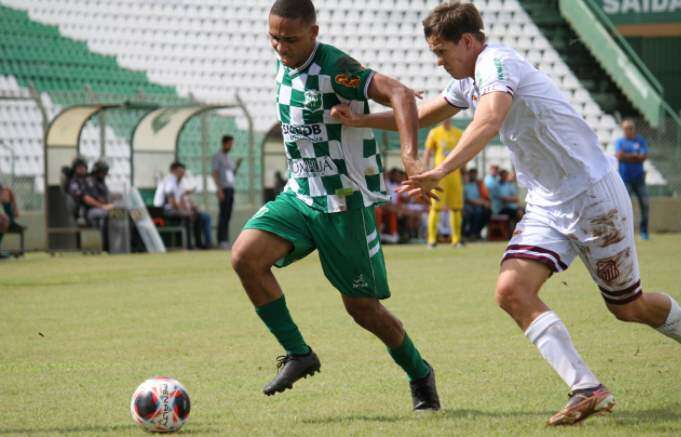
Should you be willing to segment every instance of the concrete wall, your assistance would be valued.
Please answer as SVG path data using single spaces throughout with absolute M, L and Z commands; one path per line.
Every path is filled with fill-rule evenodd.
M 46 250 L 45 221 L 43 212 L 25 212 L 17 221 L 29 227 L 25 234 L 27 250 Z M 233 212 L 230 224 L 230 237 L 234 240 L 245 223 L 255 212 L 257 208 L 245 206 L 237 207 Z M 19 242 L 18 236 L 11 234 L 4 236 L 1 249 L 13 249 L 18 248 Z M 213 220 L 214 234 L 217 227 L 217 219 L 213 211 Z
M 681 232 L 681 198 L 677 197 L 652 197 L 651 202 L 650 220 L 649 227 L 651 232 Z M 638 226 L 639 219 L 638 203 L 634 197 L 634 209 L 635 221 Z
M 659 197 L 653 197 L 651 203 L 650 232 L 681 232 L 681 198 Z M 44 213 L 40 212 L 30 212 L 22 215 L 19 221 L 29 227 L 26 236 L 27 250 L 42 250 L 46 249 Z M 230 235 L 233 242 L 246 221 L 251 217 L 258 208 L 256 207 L 242 206 L 235 208 L 230 225 Z M 18 246 L 18 238 L 13 235 L 6 235 L 1 248 L 9 250 Z M 634 202 L 635 220 L 638 224 L 638 204 Z M 215 229 L 218 223 L 213 212 L 213 224 Z

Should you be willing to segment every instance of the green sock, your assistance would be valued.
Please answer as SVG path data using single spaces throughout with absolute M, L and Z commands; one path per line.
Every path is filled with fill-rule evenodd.
M 282 294 L 282 297 L 265 305 L 256 308 L 256 312 L 276 338 L 281 345 L 289 354 L 298 355 L 305 355 L 311 350 L 304 340 L 298 328 L 292 319 L 286 305 L 285 297 Z
M 405 332 L 404 340 L 400 346 L 388 350 L 393 359 L 407 374 L 410 381 L 427 376 L 430 370 L 428 365 L 424 361 L 416 348 L 407 334 Z

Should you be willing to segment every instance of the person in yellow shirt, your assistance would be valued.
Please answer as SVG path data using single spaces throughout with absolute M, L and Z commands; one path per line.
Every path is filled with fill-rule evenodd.
M 456 247 L 461 247 L 461 233 L 463 204 L 464 200 L 463 191 L 463 183 L 461 173 L 458 169 L 441 180 L 439 185 L 443 191 L 438 193 L 439 200 L 432 199 L 428 220 L 428 246 L 432 248 L 437 244 L 437 228 L 441 211 L 449 208 L 449 215 L 452 240 L 451 244 Z M 450 151 L 454 149 L 463 132 L 451 125 L 451 120 L 447 119 L 439 126 L 431 130 L 428 135 L 425 143 L 424 166 L 430 168 L 430 158 L 434 155 L 434 166 L 438 166 L 445 158 Z

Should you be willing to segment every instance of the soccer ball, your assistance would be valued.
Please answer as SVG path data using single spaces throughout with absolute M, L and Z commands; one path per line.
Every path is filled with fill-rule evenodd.
M 135 391 L 132 396 L 130 408 L 133 419 L 142 428 L 150 432 L 176 432 L 187 422 L 190 411 L 190 399 L 186 390 L 178 380 L 166 377 L 154 377 L 143 382 Z

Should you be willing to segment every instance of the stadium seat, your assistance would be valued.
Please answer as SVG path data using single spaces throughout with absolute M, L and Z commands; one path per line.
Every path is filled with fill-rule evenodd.
M 506 215 L 492 215 L 489 222 L 487 226 L 487 237 L 488 241 L 507 241 L 510 239 L 511 235 L 510 218 Z
M 28 82 L 33 81 L 42 93 L 51 118 L 64 106 L 75 102 L 63 92 L 86 94 L 82 88 L 89 83 L 95 91 L 130 97 L 140 91 L 149 96 L 168 96 L 168 102 L 177 102 L 190 96 L 205 102 L 230 102 L 237 93 L 244 99 L 258 132 L 267 132 L 276 122 L 276 108 L 271 102 L 276 61 L 266 36 L 268 1 L 214 0 L 158 0 L 142 2 L 131 0 L 0 0 L 0 17 L 12 23 L 1 30 L 5 49 L 0 50 L 0 94 L 28 95 Z M 426 13 L 441 2 L 436 0 L 328 0 L 320 4 L 319 17 L 322 41 L 335 43 L 378 71 L 395 76 L 409 85 L 424 90 L 427 96 L 437 95 L 450 80 L 436 64 L 423 39 L 421 21 Z M 594 123 L 602 142 L 618 130 L 617 124 L 603 121 L 607 115 L 570 70 L 517 0 L 475 0 L 485 19 L 486 32 L 490 41 L 510 44 L 541 70 L 549 74 L 566 95 L 572 96 L 576 107 Z M 0 125 L 14 147 L 24 140 L 41 141 L 42 120 L 39 111 L 30 104 L 0 112 Z M 113 112 L 107 119 L 112 128 L 106 132 L 106 152 L 114 160 L 128 157 L 131 119 Z M 99 131 L 95 120 L 82 136 L 83 152 L 92 160 L 99 151 Z M 233 130 L 246 125 L 245 117 L 239 115 L 223 124 Z M 125 177 L 126 166 L 112 166 L 112 177 Z M 42 61 L 50 64 L 47 74 L 34 66 Z M 211 135 L 215 142 L 221 129 L 213 127 Z M 457 118 L 470 118 L 471 111 L 462 111 Z M 22 170 L 31 171 L 36 165 L 23 163 Z M 32 151 L 42 157 L 42 147 Z M 189 150 L 194 139 L 186 143 Z

